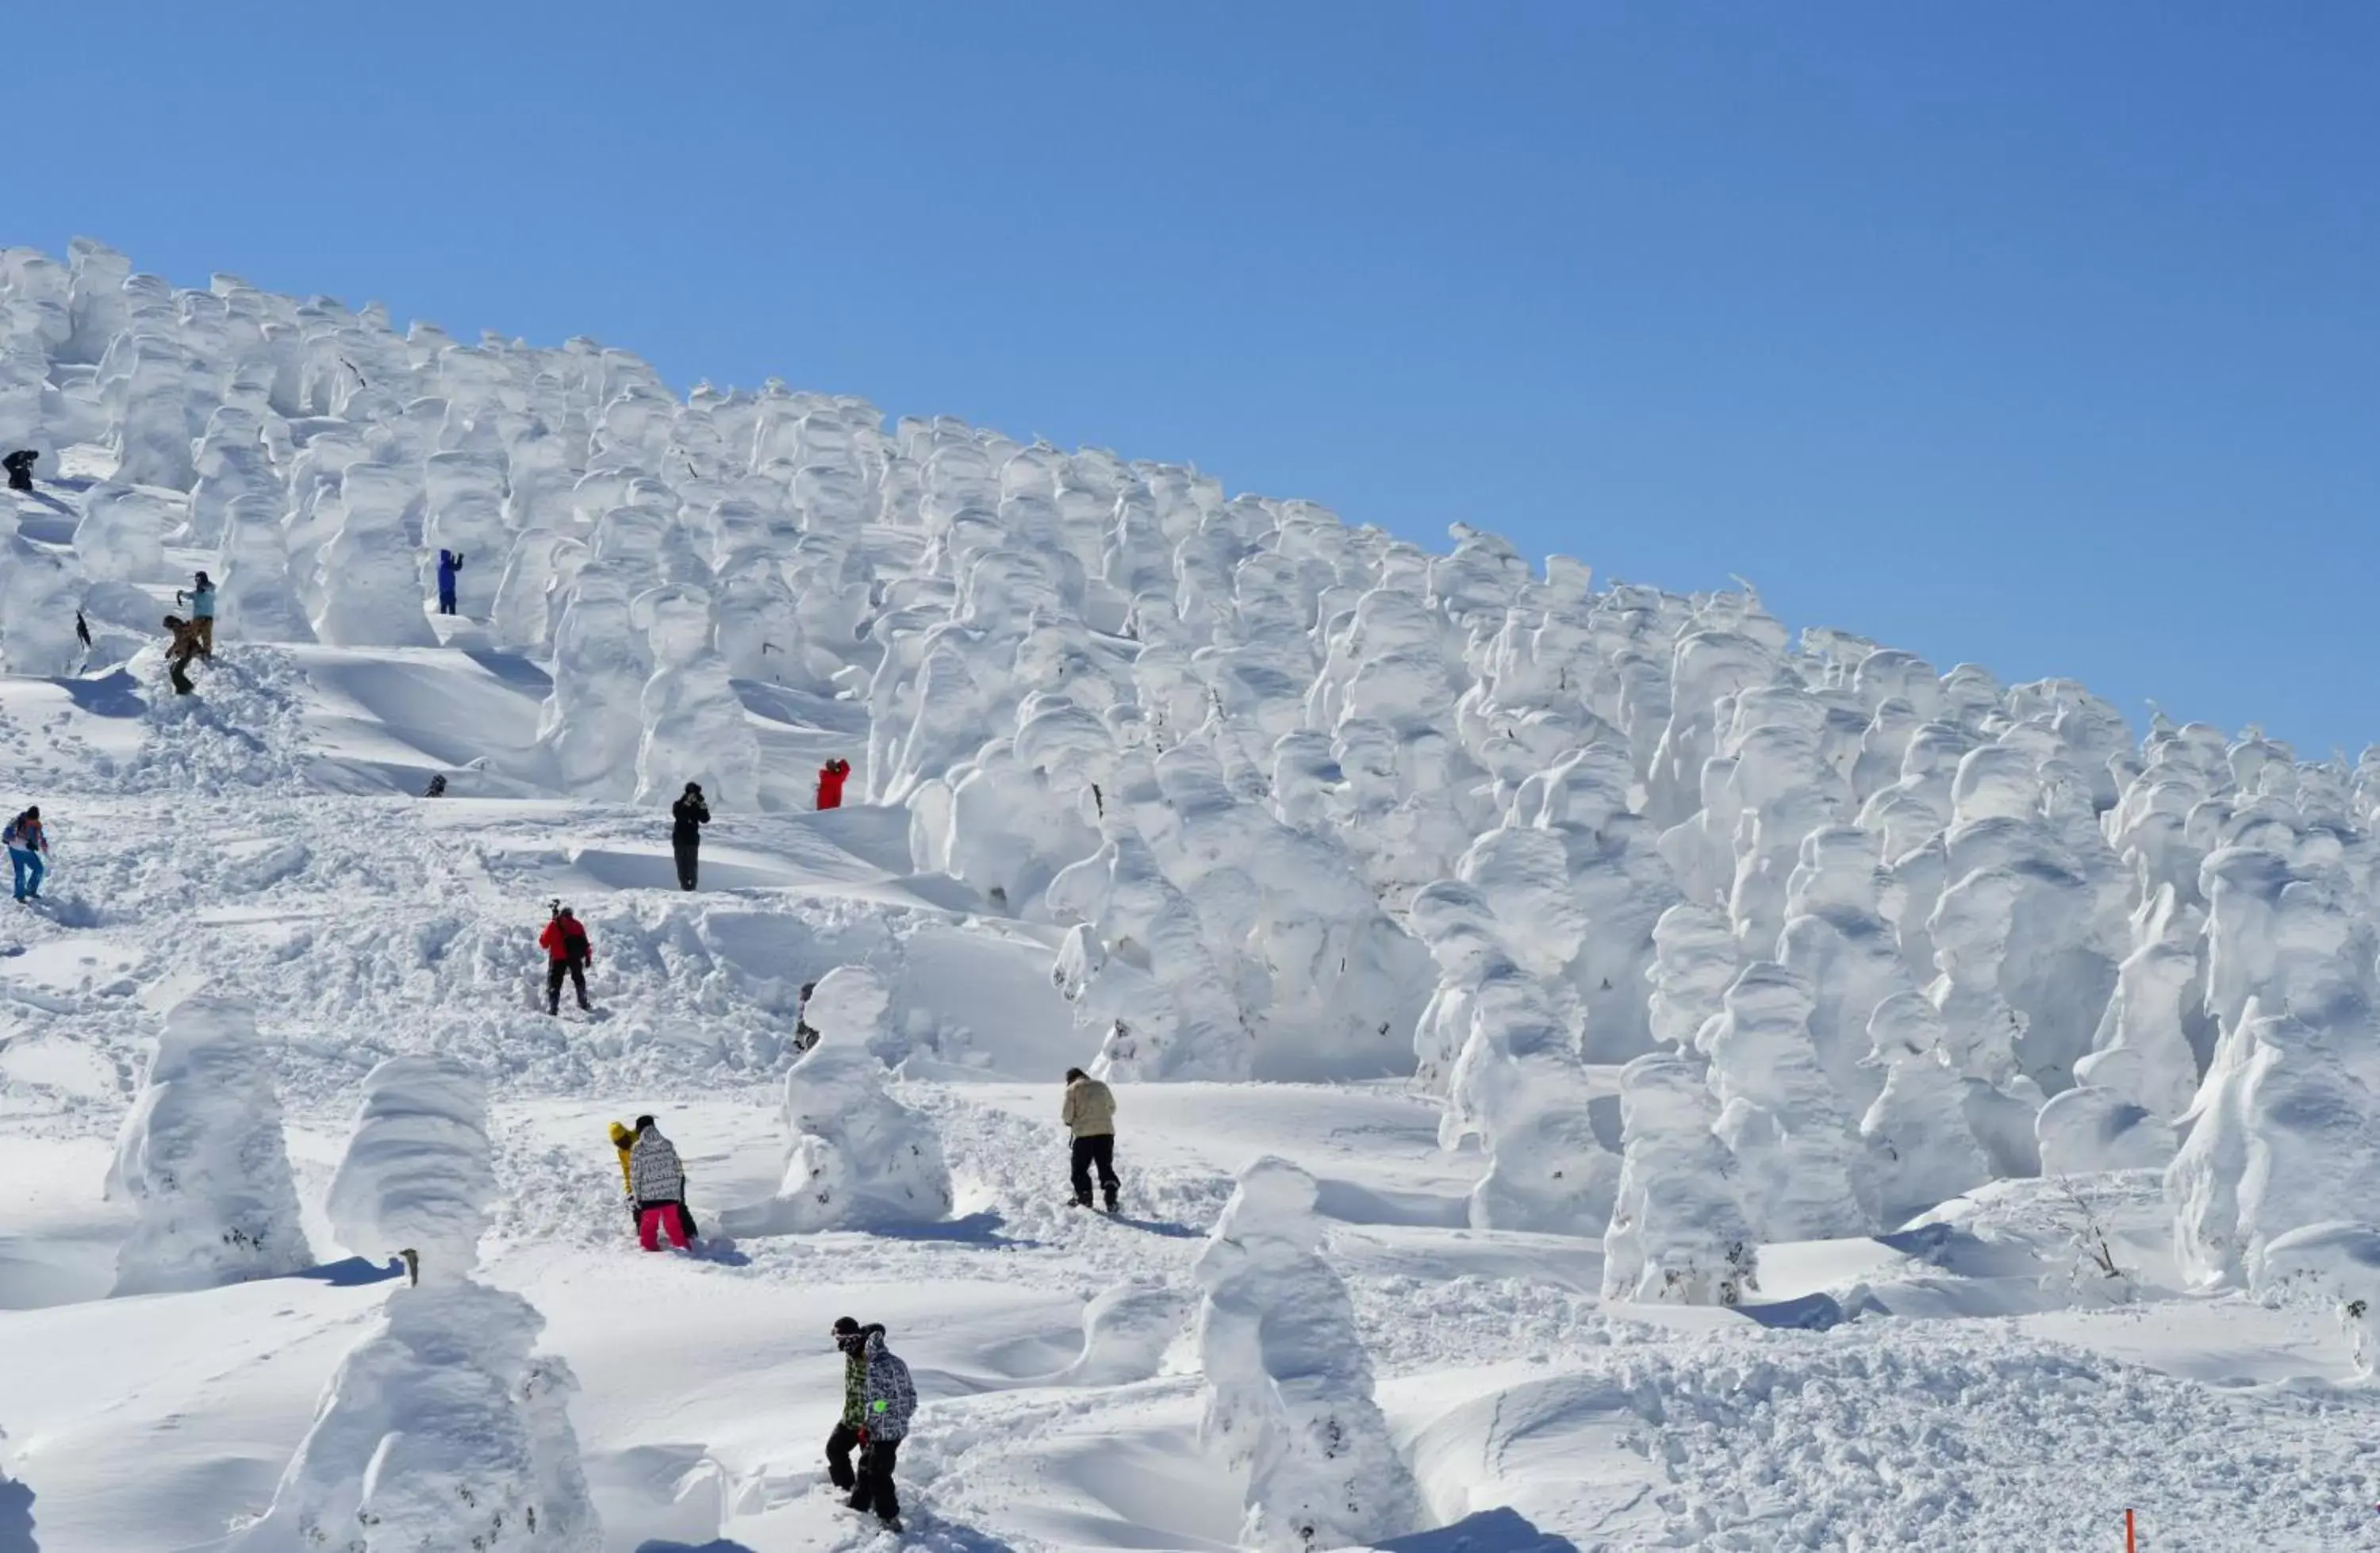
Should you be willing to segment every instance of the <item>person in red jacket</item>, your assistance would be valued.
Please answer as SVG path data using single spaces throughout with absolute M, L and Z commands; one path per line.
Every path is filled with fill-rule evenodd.
M 838 808 L 842 801 L 844 783 L 850 769 L 847 762 L 838 758 L 828 760 L 820 769 L 818 779 L 816 807 L 820 811 Z
M 557 902 L 552 905 L 552 916 L 539 940 L 550 956 L 547 981 L 548 1014 L 558 1014 L 561 991 L 565 977 L 573 983 L 580 1009 L 590 1010 L 584 972 L 591 958 L 591 947 L 587 932 L 569 907 Z

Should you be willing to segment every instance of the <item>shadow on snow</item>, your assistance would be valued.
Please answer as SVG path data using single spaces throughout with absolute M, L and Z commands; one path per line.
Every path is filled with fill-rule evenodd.
M 1558 1534 L 1545 1532 L 1510 1507 L 1500 1507 L 1474 1513 L 1450 1525 L 1373 1544 L 1387 1553 L 1580 1553 L 1575 1544 Z

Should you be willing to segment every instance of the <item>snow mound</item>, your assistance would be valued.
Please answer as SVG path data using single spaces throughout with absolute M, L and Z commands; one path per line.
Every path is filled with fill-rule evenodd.
M 2252 1293 L 2272 1303 L 2314 1304 L 2333 1309 L 2352 1341 L 2354 1361 L 2361 1375 L 2370 1377 L 2380 1359 L 2380 1231 L 2362 1223 L 2332 1221 L 2303 1226 L 2277 1236 L 2261 1248 L 2251 1284 Z
M 1121 1386 L 1148 1379 L 1160 1374 L 1167 1353 L 1182 1336 L 1196 1309 L 1196 1301 L 1184 1290 L 1152 1280 L 1135 1279 L 1101 1290 L 1084 1308 L 1084 1349 L 1075 1360 L 1051 1378 L 1051 1384 L 1087 1387 Z

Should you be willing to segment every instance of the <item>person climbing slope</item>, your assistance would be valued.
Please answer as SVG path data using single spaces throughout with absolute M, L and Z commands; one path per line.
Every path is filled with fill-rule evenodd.
M 438 602 L 439 613 L 450 616 L 456 613 L 455 591 L 458 573 L 464 564 L 461 552 L 440 549 L 437 573 Z
M 0 468 L 6 468 L 8 490 L 22 492 L 33 491 L 32 466 L 42 456 L 36 450 L 20 449 L 10 452 L 5 458 L 0 458 Z
M 167 653 L 169 674 L 176 695 L 187 695 L 193 692 L 194 685 L 188 673 L 189 663 L 201 650 L 200 637 L 196 624 L 169 613 L 163 618 L 163 625 L 171 637 Z
M 638 1134 L 629 1126 L 618 1122 L 610 1123 L 609 1136 L 615 1150 L 631 1216 L 632 1227 L 640 1227 L 640 1214 L 633 1192 L 632 1151 Z M 699 1232 L 690 1210 L 681 1196 L 678 1208 L 687 1237 L 698 1237 Z
M 659 1236 L 665 1231 L 674 1248 L 687 1249 L 691 1236 L 691 1221 L 685 1211 L 685 1173 L 675 1147 L 663 1136 L 650 1115 L 637 1118 L 629 1157 L 629 1194 L 637 1211 L 639 1240 L 644 1251 L 659 1251 Z
M 885 1347 L 885 1328 L 880 1324 L 861 1325 L 847 1315 L 833 1322 L 833 1340 L 845 1357 L 844 1411 L 826 1445 L 830 1478 L 838 1489 L 849 1490 L 848 1508 L 874 1511 L 889 1530 L 902 1531 L 897 1494 L 892 1480 L 900 1441 L 905 1437 L 917 1401 L 907 1365 Z M 848 1456 L 856 1444 L 862 1456 L 856 1473 Z
M 684 892 L 697 889 L 701 827 L 710 821 L 710 814 L 699 784 L 689 781 L 679 799 L 674 803 L 672 843 L 679 885 Z
M 585 970 L 591 962 L 591 945 L 583 925 L 577 919 L 571 908 L 557 902 L 552 904 L 551 919 L 538 940 L 548 953 L 547 999 L 549 1015 L 558 1014 L 560 995 L 565 977 L 573 983 L 580 1009 L 591 1010 L 586 986 Z
M 845 780 L 850 769 L 847 762 L 839 758 L 830 759 L 821 766 L 817 782 L 816 808 L 821 811 L 839 808 L 842 802 Z
M 14 869 L 14 898 L 18 902 L 41 899 L 40 889 L 46 871 L 45 855 L 49 851 L 38 806 L 31 806 L 14 818 L 0 834 L 0 839 L 5 841 Z
M 1110 1087 L 1077 1068 L 1067 1069 L 1062 1119 L 1069 1130 L 1071 1140 L 1071 1174 L 1075 1207 L 1093 1207 L 1091 1171 L 1096 1165 L 1107 1211 L 1117 1212 L 1120 1183 L 1113 1168 L 1115 1099 Z
M 177 591 L 176 595 L 177 603 L 187 601 L 191 612 L 190 625 L 195 629 L 198 654 L 212 661 L 213 619 L 215 608 L 215 588 L 205 570 L 196 572 L 193 588 L 187 592 Z

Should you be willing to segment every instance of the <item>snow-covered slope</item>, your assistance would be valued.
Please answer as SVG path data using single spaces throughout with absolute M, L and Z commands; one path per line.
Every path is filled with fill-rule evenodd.
M 42 451 L 37 488 L 0 503 L 0 713 L 12 813 L 41 804 L 54 871 L 0 946 L 0 1553 L 233 1547 L 843 1547 L 876 1535 L 832 1502 L 819 1450 L 842 1398 L 832 1318 L 882 1320 L 925 1397 L 900 1463 L 911 1537 L 943 1548 L 1292 1547 L 1359 1535 L 1396 1547 L 2108 1547 L 2133 1508 L 2147 1547 L 2351 1546 L 2374 1530 L 2369 1302 L 2380 1297 L 2380 1032 L 2374 1028 L 2380 764 L 2307 763 L 2263 738 L 2123 718 L 2070 681 L 2010 686 L 1832 630 L 1789 634 L 1754 595 L 1614 586 L 1459 526 L 1441 554 L 1200 474 L 789 391 L 671 393 L 643 362 L 583 340 L 546 350 L 215 281 L 180 292 L 79 240 L 67 261 L 0 251 L 0 443 Z M 703 1238 L 689 1256 L 637 1251 L 606 1125 L 651 1111 L 682 1152 Z M 1117 1085 L 1124 1214 L 1071 1209 L 1057 1080 L 1078 1065 Z M 546 1015 L 537 932 L 559 897 L 592 931 L 594 1015 Z M 157 624 L 201 568 L 221 584 L 216 655 L 175 696 Z M 665 803 L 693 780 L 710 796 L 700 891 L 676 890 Z M 435 611 L 438 551 L 461 552 L 457 614 Z M 819 766 L 851 763 L 844 807 L 813 810 Z M 796 1021 L 814 981 L 824 1043 L 805 1057 Z

